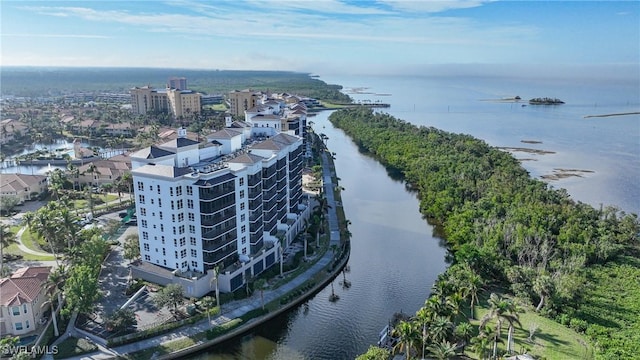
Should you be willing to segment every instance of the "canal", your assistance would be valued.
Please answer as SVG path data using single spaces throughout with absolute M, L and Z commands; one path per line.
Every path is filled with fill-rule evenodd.
M 316 132 L 328 135 L 327 147 L 335 154 L 335 166 L 343 191 L 342 196 L 346 217 L 351 221 L 352 249 L 349 264 L 350 271 L 344 275 L 352 284 L 347 290 L 339 286 L 343 276 L 338 276 L 333 283 L 340 300 L 334 303 L 327 301 L 331 290 L 329 286 L 307 302 L 307 306 L 301 306 L 254 330 L 246 336 L 210 349 L 208 353 L 195 356 L 199 360 L 231 359 L 352 359 L 377 342 L 378 334 L 395 312 L 413 313 L 423 304 L 436 277 L 446 269 L 445 249 L 441 239 L 434 235 L 434 229 L 420 215 L 418 201 L 414 193 L 407 191 L 403 182 L 393 179 L 375 159 L 359 152 L 357 146 L 340 130 L 334 128 L 328 120 L 329 112 L 322 112 L 310 119 Z

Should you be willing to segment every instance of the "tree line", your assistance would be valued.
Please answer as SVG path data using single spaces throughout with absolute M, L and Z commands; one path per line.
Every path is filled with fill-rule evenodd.
M 419 127 L 386 114 L 373 112 L 369 109 L 345 109 L 331 114 L 330 121 L 336 126 L 344 130 L 363 150 L 371 153 L 390 169 L 403 175 L 406 181 L 418 191 L 421 213 L 443 225 L 454 264 L 466 264 L 487 283 L 509 289 L 512 294 L 534 305 L 538 311 L 549 317 L 557 319 L 578 304 L 588 283 L 587 272 L 595 266 L 605 264 L 636 250 L 639 244 L 640 225 L 636 214 L 628 214 L 613 206 L 596 208 L 571 199 L 566 190 L 551 188 L 541 181 L 530 177 L 514 157 L 468 135 L 451 133 L 430 127 Z M 634 289 L 619 289 L 630 292 Z

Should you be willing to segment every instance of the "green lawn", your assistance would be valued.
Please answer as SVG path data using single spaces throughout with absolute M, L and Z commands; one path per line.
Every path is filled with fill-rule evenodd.
M 537 358 L 542 358 L 550 360 L 555 359 L 592 359 L 594 351 L 584 335 L 578 333 L 573 330 L 554 321 L 537 314 L 531 306 L 520 306 L 524 311 L 518 314 L 521 326 L 516 325 L 514 336 L 514 350 L 519 353 L 526 351 L 530 354 Z M 481 306 L 475 307 L 475 318 L 480 320 L 488 311 L 486 303 L 489 293 L 483 295 L 480 300 Z M 498 348 L 504 351 L 506 348 L 506 344 L 508 325 L 503 325 L 502 338 L 502 342 L 498 344 Z M 532 326 L 538 327 L 533 343 L 528 341 L 529 331 Z M 477 359 L 477 355 L 467 351 L 470 356 Z M 480 323 L 476 320 L 471 323 L 476 326 Z
M 62 359 L 83 354 L 99 350 L 97 346 L 91 342 L 83 338 L 78 338 L 70 337 L 65 340 L 58 345 L 58 353 L 54 355 L 54 359 Z
M 26 253 L 20 250 L 17 244 L 12 244 L 4 249 L 4 253 L 8 254 L 17 255 L 22 255 L 22 260 L 33 261 L 52 261 L 56 259 L 52 256 L 42 256 Z M 37 251 L 42 251 L 34 242 L 33 237 L 27 228 L 22 235 L 22 241 L 25 246 L 30 249 Z M 10 228 L 12 233 L 16 234 L 21 227 L 19 226 L 14 226 Z

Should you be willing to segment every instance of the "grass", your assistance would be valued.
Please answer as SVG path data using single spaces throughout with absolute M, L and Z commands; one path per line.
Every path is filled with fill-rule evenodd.
M 521 326 L 516 325 L 514 333 L 514 351 L 521 353 L 526 352 L 540 359 L 570 359 L 574 358 L 589 359 L 593 358 L 594 349 L 589 344 L 585 336 L 561 324 L 537 314 L 531 306 L 520 306 L 523 312 L 519 313 L 519 318 Z M 480 306 L 475 306 L 475 319 L 480 319 L 489 311 L 485 304 L 489 294 L 485 293 L 480 299 Z M 498 349 L 503 351 L 506 350 L 506 342 L 508 325 L 503 325 L 502 342 L 498 344 Z M 536 334 L 533 338 L 533 343 L 528 341 L 529 331 L 532 326 L 538 327 Z M 467 354 L 474 358 L 479 357 L 468 349 Z M 480 320 L 474 320 L 470 322 L 477 327 Z
M 19 248 L 17 244 L 12 244 L 5 248 L 3 253 L 22 256 L 22 260 L 27 261 L 53 261 L 55 260 L 54 256 L 46 256 L 36 255 L 24 252 Z M 22 241 L 25 246 L 30 249 L 35 251 L 39 251 L 46 252 L 41 250 L 39 246 L 34 242 L 34 237 L 27 227 L 22 235 Z M 16 234 L 21 227 L 19 226 L 14 226 L 10 229 L 12 233 Z
M 95 344 L 83 338 L 78 338 L 70 337 L 63 341 L 58 345 L 58 353 L 54 355 L 54 359 L 62 359 L 87 353 L 96 351 L 98 348 Z
M 196 335 L 179 339 L 164 343 L 158 346 L 135 352 L 126 355 L 126 359 L 139 360 L 146 360 L 155 357 L 168 354 L 172 352 L 178 351 L 194 345 L 206 339 L 205 333 L 201 333 Z

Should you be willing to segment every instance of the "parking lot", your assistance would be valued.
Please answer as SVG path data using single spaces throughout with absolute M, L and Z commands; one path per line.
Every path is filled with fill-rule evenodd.
M 119 245 L 114 247 L 103 264 L 99 279 L 100 289 L 103 295 L 92 318 L 81 319 L 76 326 L 101 337 L 106 338 L 112 335 L 104 326 L 104 317 L 125 305 L 136 313 L 137 326 L 139 330 L 148 328 L 171 320 L 172 315 L 168 309 L 158 309 L 153 303 L 152 298 L 153 294 L 148 291 L 143 291 L 136 299 L 129 301 L 135 294 L 126 295 L 126 289 L 132 280 L 130 276 L 129 263 L 123 256 L 123 243 L 128 235 L 137 234 L 137 226 L 125 226 L 118 237 Z M 107 223 L 111 220 L 121 220 L 117 212 L 101 216 L 97 219 L 99 223 Z

